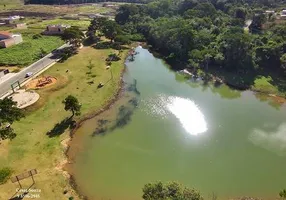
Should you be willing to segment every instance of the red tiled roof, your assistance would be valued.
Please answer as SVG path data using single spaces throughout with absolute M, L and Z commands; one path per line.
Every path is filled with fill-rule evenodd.
M 5 31 L 0 31 L 0 35 L 5 35 L 3 36 L 11 37 L 13 35 L 9 32 Z

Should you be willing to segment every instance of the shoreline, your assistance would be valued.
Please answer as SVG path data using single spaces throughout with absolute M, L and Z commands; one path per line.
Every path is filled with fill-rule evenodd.
M 223 80 L 218 76 L 216 76 L 211 73 L 205 73 L 210 76 L 211 76 L 211 80 L 207 80 L 213 85 L 217 85 L 217 81 L 219 85 L 223 84 L 234 90 L 243 91 L 250 91 L 257 94 L 261 95 L 265 95 L 265 97 L 273 99 L 276 102 L 282 104 L 286 103 L 286 94 L 276 93 L 272 93 L 265 91 L 253 88 L 253 86 L 249 86 L 235 85 L 224 80 Z M 177 73 L 181 71 L 183 71 L 187 70 L 189 72 L 183 72 L 183 74 L 191 78 L 192 78 L 193 72 L 188 68 L 188 64 L 180 62 L 181 63 L 171 63 L 166 60 L 163 55 L 151 47 L 146 43 L 142 43 L 143 48 L 147 49 L 152 53 L 154 57 L 158 58 L 165 62 L 170 68 L 172 70 Z
M 123 62 L 124 67 L 121 71 L 120 76 L 118 89 L 115 94 L 111 99 L 107 100 L 105 105 L 100 108 L 100 109 L 93 112 L 91 112 L 81 117 L 76 123 L 75 127 L 69 132 L 69 136 L 66 140 L 65 144 L 61 144 L 66 147 L 65 148 L 64 153 L 66 159 L 64 163 L 60 163 L 60 169 L 65 177 L 66 177 L 69 185 L 76 194 L 81 199 L 90 199 L 85 195 L 84 195 L 78 187 L 77 183 L 74 176 L 71 172 L 71 170 L 66 166 L 70 164 L 73 165 L 73 160 L 68 156 L 68 152 L 71 147 L 71 143 L 73 139 L 73 137 L 75 133 L 86 121 L 98 116 L 99 115 L 108 110 L 113 106 L 116 101 L 120 98 L 124 91 L 124 82 L 123 77 L 126 70 L 126 62 L 128 55 L 128 53 L 124 59 L 124 64 Z M 274 98 L 280 96 L 273 95 L 268 93 L 264 93 L 257 91 L 256 91 L 249 88 L 247 89 L 241 89 L 241 91 L 250 91 L 254 93 L 260 93 Z M 215 84 L 214 80 L 209 82 L 214 85 Z M 224 84 L 230 87 L 229 85 L 224 82 L 221 84 Z M 180 70 L 175 70 L 173 71 L 177 72 Z M 166 62 L 167 61 L 163 59 L 163 61 L 165 61 Z M 286 101 L 282 102 L 285 103 Z M 234 89 L 236 88 L 231 88 Z
M 75 126 L 69 133 L 69 137 L 64 140 L 63 140 L 61 145 L 63 146 L 65 159 L 60 162 L 56 169 L 62 172 L 63 176 L 66 177 L 69 185 L 76 194 L 81 199 L 88 199 L 88 197 L 80 192 L 80 191 L 77 186 L 77 184 L 73 175 L 69 169 L 68 169 L 67 165 L 72 164 L 71 159 L 68 155 L 68 152 L 71 146 L 70 146 L 73 139 L 73 136 L 78 129 L 82 126 L 84 122 L 97 116 L 101 114 L 112 107 L 114 104 L 120 97 L 122 95 L 124 83 L 123 77 L 126 69 L 126 65 L 125 63 L 128 56 L 128 53 L 124 58 L 124 64 L 123 62 L 124 67 L 121 71 L 120 75 L 119 86 L 116 92 L 112 98 L 108 100 L 104 106 L 100 109 L 93 112 L 91 112 L 83 116 L 77 121 Z

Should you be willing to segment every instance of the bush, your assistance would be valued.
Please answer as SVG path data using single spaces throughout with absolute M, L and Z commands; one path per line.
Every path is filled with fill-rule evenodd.
M 123 35 L 119 35 L 115 38 L 115 42 L 118 42 L 120 44 L 130 44 L 131 43 L 128 37 L 129 36 Z
M 146 41 L 145 37 L 141 34 L 133 34 L 129 36 L 129 39 L 132 41 L 145 42 Z
M 0 184 L 2 184 L 6 183 L 8 179 L 9 179 L 13 171 L 11 171 L 13 170 L 7 167 L 4 168 L 3 167 L 0 171 Z
M 116 42 L 112 43 L 112 45 L 110 47 L 117 50 L 121 50 L 122 48 L 120 43 Z
M 114 54 L 109 54 L 107 59 L 105 60 L 108 61 L 117 61 L 121 59 L 119 56 L 113 53 Z
M 106 49 L 110 48 L 110 43 L 108 42 L 99 42 L 101 43 L 97 43 L 95 46 L 96 49 Z

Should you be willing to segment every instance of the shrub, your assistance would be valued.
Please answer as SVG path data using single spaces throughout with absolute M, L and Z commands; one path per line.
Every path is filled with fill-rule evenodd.
M 144 36 L 141 34 L 133 34 L 129 36 L 129 39 L 132 41 L 145 42 L 146 41 Z
M 112 43 L 112 45 L 110 47 L 117 50 L 121 50 L 122 48 L 120 43 L 116 42 Z
M 109 54 L 107 59 L 105 60 L 108 61 L 116 61 L 120 60 L 120 57 L 117 55 L 113 53 L 111 54 Z
M 11 171 L 13 170 L 7 167 L 0 169 L 0 184 L 2 184 L 6 183 L 8 179 L 9 179 L 13 171 Z
M 119 35 L 115 38 L 115 42 L 118 42 L 120 44 L 130 44 L 130 40 L 129 40 L 128 36 L 124 35 Z
M 110 43 L 108 42 L 99 42 L 101 43 L 97 43 L 95 46 L 96 49 L 106 49 L 110 48 Z

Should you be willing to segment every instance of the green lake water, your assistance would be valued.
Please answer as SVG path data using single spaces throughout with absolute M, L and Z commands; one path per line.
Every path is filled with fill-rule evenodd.
M 74 156 L 72 168 L 73 174 L 80 191 L 92 199 L 133 200 L 141 199 L 143 184 L 160 180 L 165 182 L 174 180 L 199 190 L 207 200 L 214 195 L 221 199 L 227 199 L 242 196 L 253 196 L 273 199 L 278 196 L 279 191 L 286 187 L 286 107 L 282 105 L 277 105 L 265 100 L 260 100 L 250 91 L 241 92 L 232 90 L 225 86 L 216 87 L 212 86 L 207 86 L 189 81 L 184 76 L 169 69 L 162 60 L 154 57 L 148 50 L 138 47 L 139 54 L 135 56 L 135 62 L 126 62 L 125 89 L 121 98 L 107 111 L 100 115 L 85 122 L 75 134 L 74 140 L 70 151 Z

